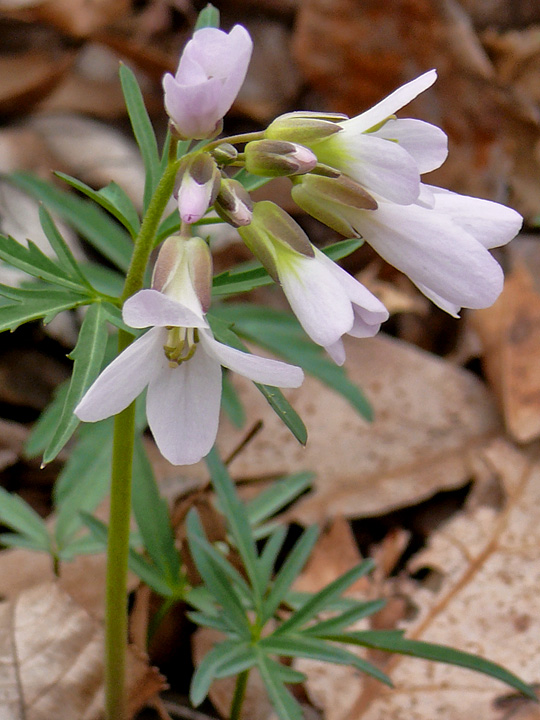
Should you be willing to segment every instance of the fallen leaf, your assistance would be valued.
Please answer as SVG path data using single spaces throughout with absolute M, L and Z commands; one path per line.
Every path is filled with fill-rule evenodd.
M 359 517 L 373 516 L 426 499 L 441 490 L 460 487 L 471 477 L 470 459 L 484 443 L 499 430 L 499 420 L 495 405 L 485 387 L 473 374 L 403 342 L 380 335 L 376 338 L 359 341 L 345 337 L 348 376 L 363 389 L 373 406 L 375 419 L 370 425 L 343 398 L 308 375 L 302 387 L 287 395 L 309 430 L 307 448 L 301 447 L 253 387 L 238 377 L 236 386 L 248 412 L 248 423 L 263 420 L 264 428 L 229 465 L 235 479 L 279 476 L 297 471 L 312 470 L 316 473 L 313 492 L 293 506 L 287 517 L 306 525 L 334 516 Z M 243 435 L 226 421 L 221 424 L 218 443 L 225 458 Z
M 104 634 L 101 625 L 55 583 L 36 587 L 21 594 L 12 601 L 0 604 L 0 660 L 3 670 L 0 685 L 2 720 L 50 720 L 55 717 L 73 720 L 101 720 L 104 711 L 103 672 Z M 128 714 L 130 718 L 145 705 L 147 701 L 164 687 L 164 680 L 155 669 L 151 668 L 140 652 L 129 647 L 127 658 L 127 680 Z
M 489 308 L 472 312 L 469 321 L 481 338 L 483 349 L 483 361 L 487 377 L 498 396 L 503 410 L 506 426 L 512 437 L 519 442 L 528 442 L 540 436 L 540 293 L 534 273 L 534 256 L 529 252 L 526 257 L 518 258 L 514 269 L 507 275 L 503 292 L 495 304 Z M 526 244 L 536 255 L 537 265 L 540 260 L 535 242 Z
M 538 593 L 540 560 L 540 465 L 529 461 L 528 457 L 504 441 L 498 440 L 485 450 L 484 459 L 498 474 L 507 500 L 501 511 L 485 506 L 458 514 L 433 535 L 425 549 L 412 559 L 409 568 L 410 572 L 429 571 L 436 576 L 437 582 L 417 583 L 410 598 L 417 608 L 416 619 L 402 624 L 408 637 L 447 645 L 483 656 L 508 668 L 526 681 L 537 682 L 540 677 L 538 658 L 540 654 L 540 597 Z M 465 717 L 477 720 L 494 720 L 496 699 L 504 692 L 504 687 L 494 679 L 459 668 L 394 655 L 385 668 L 397 686 L 392 691 L 373 685 L 360 694 L 348 717 L 355 720 L 385 720 L 390 717 L 411 720 L 454 720 Z
M 35 19 L 39 21 L 53 24 L 62 31 L 77 37 L 86 37 L 109 25 L 113 21 L 121 18 L 129 12 L 130 6 L 130 0 L 49 0 L 38 4 L 35 9 Z

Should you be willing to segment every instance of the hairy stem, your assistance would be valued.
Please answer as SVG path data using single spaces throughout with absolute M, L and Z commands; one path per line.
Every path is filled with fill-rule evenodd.
M 133 455 L 135 431 L 135 402 L 115 417 L 111 474 L 110 511 L 107 557 L 105 632 L 105 687 L 107 720 L 125 720 L 127 716 L 125 686 L 125 677 L 128 624 L 127 601 L 127 584 Z M 152 197 L 137 238 L 121 298 L 122 302 L 142 288 L 147 265 L 161 217 L 173 190 L 179 163 L 176 159 L 171 159 Z M 119 353 L 129 346 L 134 338 L 130 333 L 119 329 L 118 349 Z

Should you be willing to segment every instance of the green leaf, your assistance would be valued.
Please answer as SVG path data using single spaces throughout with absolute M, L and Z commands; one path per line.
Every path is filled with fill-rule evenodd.
M 339 615 L 333 618 L 319 622 L 302 630 L 303 634 L 320 637 L 325 637 L 330 634 L 336 634 L 341 632 L 352 624 L 381 610 L 386 604 L 386 599 L 380 599 L 371 601 L 359 602 L 356 607 L 350 608 Z
M 101 303 L 94 303 L 88 310 L 84 318 L 76 345 L 69 357 L 75 361 L 69 387 L 60 419 L 57 428 L 44 454 L 43 462 L 47 463 L 55 458 L 70 438 L 80 422 L 74 414 L 74 410 L 86 391 L 99 374 L 105 353 L 107 340 L 106 314 Z
M 307 679 L 305 674 L 296 670 L 289 666 L 287 666 L 267 656 L 267 661 L 272 667 L 272 671 L 276 678 L 279 678 L 283 683 L 294 684 L 303 683 Z
M 213 680 L 222 666 L 235 662 L 236 658 L 243 656 L 250 647 L 248 643 L 234 639 L 229 639 L 216 644 L 203 658 L 193 676 L 190 689 L 190 698 L 191 702 L 195 707 L 201 704 L 207 695 Z
M 392 682 L 387 675 L 367 661 L 342 648 L 330 644 L 318 638 L 307 638 L 302 635 L 289 635 L 285 636 L 273 634 L 260 640 L 260 646 L 266 653 L 280 655 L 287 657 L 302 657 L 340 665 L 350 665 L 373 677 L 392 688 Z
M 234 175 L 234 179 L 242 184 L 245 189 L 249 192 L 251 192 L 262 187 L 270 182 L 271 178 L 250 174 L 244 167 Z
M 88 286 L 81 287 L 81 281 L 72 279 L 71 275 L 66 272 L 64 268 L 58 265 L 46 255 L 32 242 L 28 241 L 26 247 L 9 236 L 0 235 L 0 259 L 21 270 L 27 274 L 55 285 L 59 285 L 78 292 L 87 292 Z
M 268 587 L 270 583 L 272 572 L 278 555 L 282 547 L 287 535 L 287 528 L 283 525 L 279 525 L 268 538 L 261 553 L 258 564 L 258 570 L 260 581 L 262 587 Z
M 69 562 L 81 555 L 89 555 L 101 553 L 106 549 L 106 543 L 93 537 L 92 535 L 85 535 L 85 536 L 74 539 L 59 552 L 59 559 L 64 562 Z
M 267 656 L 260 647 L 256 649 L 257 657 L 257 666 L 271 701 L 279 717 L 283 720 L 303 720 L 303 713 L 299 704 L 285 687 L 283 683 L 281 671 L 277 670 L 275 661 Z
M 318 529 L 315 525 L 307 529 L 297 541 L 276 576 L 271 590 L 264 602 L 262 617 L 264 622 L 267 622 L 274 614 L 294 581 L 298 576 L 307 561 L 316 542 L 318 537 Z
M 96 191 L 85 183 L 69 175 L 58 171 L 54 174 L 63 180 L 71 186 L 85 195 L 102 207 L 116 218 L 128 231 L 134 240 L 140 228 L 140 220 L 137 212 L 129 197 L 121 187 L 113 182 L 98 191 Z
M 357 250 L 364 244 L 364 240 L 361 238 L 353 238 L 339 241 L 321 249 L 331 260 L 336 261 L 345 258 Z
M 180 561 L 171 524 L 167 502 L 160 496 L 152 468 L 145 451 L 142 438 L 135 445 L 133 471 L 133 489 L 132 504 L 135 517 L 146 550 L 171 587 L 178 585 L 180 581 Z
M 10 493 L 0 486 L 0 522 L 25 536 L 33 541 L 43 550 L 49 551 L 50 547 L 49 535 L 44 520 L 18 495 Z
M 51 216 L 44 206 L 40 204 L 39 209 L 39 216 L 41 225 L 44 232 L 62 267 L 67 274 L 74 278 L 77 283 L 92 292 L 92 287 L 85 276 L 81 271 L 80 264 L 75 258 L 72 252 L 56 226 Z
M 245 424 L 246 418 L 246 414 L 239 397 L 230 379 L 228 372 L 223 372 L 222 377 L 222 408 L 229 418 L 229 419 L 235 427 L 240 428 Z
M 56 388 L 53 399 L 47 407 L 42 413 L 32 429 L 30 434 L 25 443 L 24 452 L 26 457 L 31 458 L 35 457 L 44 451 L 51 439 L 55 431 L 61 416 L 69 386 L 69 382 L 64 382 Z
M 275 632 L 279 634 L 285 634 L 297 630 L 323 610 L 327 608 L 329 602 L 338 597 L 358 579 L 364 576 L 373 569 L 374 565 L 372 560 L 368 559 L 343 574 L 314 595 L 300 608 L 283 623 L 279 627 Z
M 42 319 L 44 323 L 48 323 L 59 313 L 89 303 L 89 298 L 66 291 L 54 290 L 36 290 L 12 288 L 0 285 L 0 295 L 16 301 L 15 304 L 0 305 L 0 331 L 14 330 L 22 324 L 35 320 Z
M 208 3 L 199 14 L 194 28 L 194 32 L 201 29 L 209 27 L 212 28 L 219 28 L 220 24 L 220 14 L 218 9 L 209 3 Z
M 225 517 L 236 547 L 241 557 L 256 596 L 260 601 L 265 588 L 261 586 L 257 566 L 257 552 L 250 525 L 246 511 L 236 492 L 235 486 L 224 464 L 221 460 L 215 447 L 215 445 L 205 459 L 212 481 L 213 487 L 219 501 L 220 508 Z
M 133 249 L 133 243 L 128 233 L 123 229 L 106 213 L 89 200 L 78 197 L 57 188 L 45 181 L 28 173 L 16 172 L 6 177 L 9 182 L 44 203 L 47 208 L 61 217 L 84 237 L 92 246 L 121 270 L 126 271 L 129 265 Z
M 379 631 L 358 631 L 329 636 L 329 640 L 362 646 L 443 663 L 466 668 L 489 676 L 499 680 L 514 688 L 530 699 L 537 700 L 536 695 L 531 687 L 515 675 L 499 665 L 476 655 L 445 646 L 405 638 L 402 633 Z
M 193 508 L 188 514 L 186 524 L 190 549 L 193 559 L 200 574 L 215 600 L 222 605 L 224 618 L 242 636 L 250 637 L 249 623 L 236 588 L 232 586 L 227 573 L 222 568 L 207 552 L 203 542 L 204 538 L 198 537 L 199 525 L 194 518 L 196 512 Z
M 128 113 L 135 138 L 140 150 L 146 173 L 146 180 L 144 192 L 144 208 L 147 209 L 151 198 L 156 188 L 160 178 L 160 159 L 155 134 L 145 106 L 143 97 L 134 73 L 125 65 L 120 64 L 120 79 Z
M 17 547 L 37 552 L 46 552 L 50 553 L 50 547 L 45 547 L 42 542 L 30 538 L 24 535 L 13 533 L 0 533 L 0 545 L 8 547 Z
M 266 490 L 260 493 L 246 504 L 246 509 L 250 524 L 256 526 L 267 520 L 280 511 L 287 505 L 298 498 L 302 493 L 311 487 L 314 474 L 310 472 L 303 472 L 278 479 Z
M 187 617 L 193 622 L 201 626 L 208 627 L 227 634 L 230 630 L 230 626 L 226 623 L 220 615 L 215 616 L 200 612 L 192 611 L 187 613 Z

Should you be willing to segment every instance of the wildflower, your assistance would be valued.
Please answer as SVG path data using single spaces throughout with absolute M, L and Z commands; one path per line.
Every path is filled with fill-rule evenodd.
M 215 136 L 220 130 L 222 119 L 230 108 L 243 83 L 252 52 L 252 41 L 246 29 L 237 24 L 228 34 L 216 28 L 204 28 L 197 31 L 185 47 L 175 76 L 169 73 L 164 76 L 163 83 L 165 94 L 165 107 L 175 129 L 183 139 L 202 139 Z
M 214 159 L 207 153 L 199 153 L 188 160 L 185 167 L 179 171 L 181 178 L 178 193 L 179 213 L 182 221 L 191 224 L 201 219 L 215 200 L 220 186 L 220 174 Z
M 418 198 L 420 190 L 420 174 L 436 169 L 445 161 L 447 153 L 447 138 L 444 132 L 431 124 L 415 119 L 395 119 L 394 113 L 432 85 L 436 79 L 436 71 L 432 70 L 401 87 L 371 109 L 353 118 L 332 123 L 339 130 L 319 140 L 303 142 L 313 150 L 319 162 L 337 169 L 358 183 L 370 193 L 374 193 L 387 200 L 400 204 L 410 204 Z M 280 139 L 292 122 L 280 123 L 278 117 L 277 125 L 271 124 L 266 133 L 267 137 Z
M 245 166 L 249 173 L 270 177 L 275 177 L 306 173 L 314 169 L 317 164 L 317 158 L 311 150 L 299 144 L 285 141 L 262 140 L 247 143 L 245 150 Z
M 153 288 L 140 291 L 126 301 L 123 308 L 123 320 L 132 328 L 152 327 L 118 356 L 100 375 L 74 411 L 81 420 L 94 422 L 116 414 L 128 406 L 147 387 L 146 409 L 148 422 L 157 445 L 164 457 L 175 465 L 196 463 L 209 452 L 215 441 L 218 427 L 222 382 L 221 366 L 231 369 L 256 382 L 283 387 L 297 387 L 302 383 L 303 373 L 300 368 L 240 351 L 216 341 L 205 318 L 210 289 L 208 284 L 210 256 L 206 244 L 199 238 L 172 237 L 165 243 L 159 256 L 153 280 Z
M 428 298 L 453 316 L 457 316 L 461 307 L 476 308 L 488 307 L 496 300 L 503 287 L 503 273 L 500 266 L 488 250 L 508 243 L 520 230 L 522 217 L 510 208 L 494 202 L 457 194 L 443 189 L 421 184 L 419 201 L 406 205 L 398 205 L 374 194 L 377 205 L 376 209 L 368 210 L 338 202 L 327 196 L 322 202 L 319 194 L 312 197 L 314 191 L 309 182 L 299 178 L 292 191 L 295 202 L 320 220 L 339 230 L 332 218 L 339 217 L 342 225 L 346 225 L 363 238 L 389 263 L 407 275 Z
M 255 204 L 252 224 L 237 229 L 245 243 L 260 260 L 271 276 L 280 283 L 296 316 L 306 332 L 314 342 L 324 347 L 337 364 L 342 365 L 346 357 L 341 337 L 346 334 L 356 337 L 371 337 L 377 333 L 381 323 L 388 318 L 388 312 L 381 302 L 349 274 L 312 245 L 303 231 L 286 212 L 271 202 L 263 201 Z

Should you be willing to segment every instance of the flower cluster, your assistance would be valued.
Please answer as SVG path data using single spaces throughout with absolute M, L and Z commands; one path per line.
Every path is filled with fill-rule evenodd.
M 208 243 L 192 234 L 192 227 L 212 208 L 221 219 L 237 228 L 243 241 L 282 289 L 304 330 L 340 365 L 345 361 L 343 334 L 361 338 L 375 335 L 389 315 L 382 302 L 311 243 L 301 228 L 283 209 L 268 201 L 254 203 L 234 172 L 239 169 L 268 178 L 279 176 L 290 177 L 292 197 L 300 208 L 346 237 L 362 237 L 387 261 L 406 274 L 427 297 L 450 314 L 457 315 L 461 307 L 480 308 L 492 304 L 502 290 L 503 272 L 488 250 L 511 241 L 521 226 L 521 216 L 501 204 L 461 195 L 423 183 L 421 176 L 441 166 L 447 155 L 447 137 L 441 129 L 420 120 L 396 118 L 395 113 L 436 82 L 434 69 L 396 90 L 376 106 L 354 118 L 329 113 L 295 112 L 278 117 L 264 131 L 217 140 L 223 117 L 230 108 L 244 80 L 253 46 L 245 28 L 236 25 L 228 34 L 212 27 L 197 31 L 183 52 L 176 75 L 164 76 L 165 105 L 173 132 L 179 139 L 204 140 L 183 158 L 178 168 L 178 208 L 182 224 L 180 234 L 165 241 L 155 267 L 152 289 L 143 290 L 127 300 L 122 311 L 125 323 L 134 329 L 152 327 L 108 366 L 87 393 L 75 411 L 82 420 L 95 421 L 121 411 L 147 387 L 148 423 L 164 456 L 177 465 L 195 462 L 208 453 L 216 437 L 221 393 L 221 364 L 256 381 L 282 387 L 297 387 L 304 377 L 300 368 L 247 354 L 215 341 L 205 316 L 209 306 L 212 275 Z

